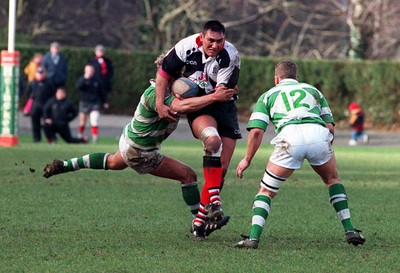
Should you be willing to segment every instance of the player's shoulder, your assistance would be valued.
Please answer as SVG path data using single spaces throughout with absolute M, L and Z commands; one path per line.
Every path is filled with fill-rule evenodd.
M 319 96 L 323 96 L 321 91 L 316 87 L 315 86 L 308 83 L 303 82 L 299 82 L 298 86 L 302 89 L 312 93 L 316 92 L 315 93 L 319 94 Z
M 238 50 L 236 48 L 231 42 L 227 41 L 225 41 L 224 48 L 228 53 L 233 54 L 239 54 Z
M 225 41 L 224 47 L 222 51 L 220 53 L 217 58 L 224 59 L 237 60 L 239 63 L 240 59 L 239 53 L 238 51 L 233 44 L 227 41 Z
M 201 44 L 200 38 L 200 34 L 198 33 L 186 37 L 182 39 L 177 43 L 176 42 L 175 48 L 176 50 L 180 50 L 184 49 L 186 50 L 188 49 L 193 50 L 198 48 Z
M 304 82 L 299 82 L 299 84 L 298 82 L 299 86 L 310 88 L 318 90 L 314 85 Z

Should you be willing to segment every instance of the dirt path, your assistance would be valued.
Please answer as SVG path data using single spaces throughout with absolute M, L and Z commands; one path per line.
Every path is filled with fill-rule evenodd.
M 100 136 L 119 138 L 122 128 L 131 121 L 131 116 L 106 115 L 104 114 L 100 117 L 99 126 L 99 132 Z M 370 130 L 366 130 L 369 137 L 369 146 L 400 146 L 400 132 L 386 132 Z M 176 140 L 192 140 L 193 138 L 186 119 L 182 119 L 179 123 L 176 131 L 174 131 L 170 138 Z M 335 140 L 334 142 L 336 146 L 347 146 L 350 138 L 350 130 L 336 129 L 335 134 Z M 24 117 L 21 113 L 19 116 L 19 134 L 24 135 L 30 135 L 31 133 L 30 117 Z M 275 135 L 273 126 L 270 126 L 267 131 L 264 137 L 264 140 L 269 142 Z M 240 127 L 242 132 L 243 138 L 240 142 L 246 142 L 247 138 L 246 123 L 240 123 Z M 78 120 L 76 119 L 71 122 L 71 128 L 73 133 L 77 132 Z M 86 133 L 90 132 L 86 128 Z

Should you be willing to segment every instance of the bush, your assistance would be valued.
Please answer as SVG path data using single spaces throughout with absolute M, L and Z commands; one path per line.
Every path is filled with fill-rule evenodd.
M 337 122 L 345 119 L 348 104 L 354 100 L 360 103 L 365 110 L 367 118 L 370 122 L 381 125 L 390 125 L 399 121 L 399 111 L 400 91 L 398 87 L 400 82 L 399 63 L 391 62 L 376 62 L 317 60 L 295 60 L 299 68 L 299 80 L 313 85 L 320 89 L 327 98 Z M 154 61 L 158 54 L 145 52 L 128 52 L 108 49 L 107 54 L 112 60 L 115 68 L 114 85 L 110 98 L 110 106 L 109 113 L 120 114 L 132 114 L 144 89 L 148 86 L 150 79 L 155 77 L 156 69 Z M 274 85 L 274 67 L 278 61 L 270 58 L 252 57 L 242 57 L 241 70 L 239 85 L 239 98 L 237 105 L 242 118 L 247 118 L 251 112 L 251 108 L 259 96 Z M 67 83 L 67 89 L 71 98 L 78 102 L 79 93 L 75 88 L 75 82 L 83 73 L 84 66 L 93 53 L 93 49 L 71 48 L 62 48 L 62 52 L 66 55 L 69 63 L 69 77 Z M 35 52 L 47 53 L 48 48 L 40 47 L 20 47 L 21 59 L 21 72 Z M 25 100 L 21 99 L 21 105 Z

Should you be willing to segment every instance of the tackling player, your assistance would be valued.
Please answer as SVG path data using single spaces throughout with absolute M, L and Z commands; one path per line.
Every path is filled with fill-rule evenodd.
M 161 143 L 176 129 L 180 114 L 198 110 L 214 102 L 221 102 L 231 100 L 232 96 L 236 94 L 236 89 L 221 88 L 217 91 L 206 96 L 183 99 L 182 100 L 175 97 L 168 91 L 165 97 L 164 103 L 173 109 L 176 114 L 174 123 L 158 117 L 156 105 L 155 84 L 154 80 L 150 80 L 151 84 L 144 92 L 137 107 L 131 122 L 124 127 L 123 132 L 120 138 L 118 151 L 113 154 L 105 153 L 94 153 L 66 160 L 55 160 L 51 163 L 46 165 L 44 169 L 44 177 L 48 178 L 55 175 L 79 170 L 83 168 L 110 170 L 121 170 L 130 167 L 140 174 L 150 174 L 155 176 L 177 180 L 181 183 L 183 198 L 194 216 L 197 214 L 200 200 L 200 196 L 197 184 L 197 174 L 191 167 L 177 160 L 159 153 Z M 222 227 L 229 221 L 229 217 L 225 216 L 217 221 L 209 221 L 206 226 L 207 235 L 213 231 Z M 163 56 L 160 56 L 155 63 L 159 66 Z M 171 86 L 174 79 L 169 80 L 168 86 Z

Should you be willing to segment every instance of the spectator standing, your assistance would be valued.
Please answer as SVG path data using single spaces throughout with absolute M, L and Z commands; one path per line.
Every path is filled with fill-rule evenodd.
M 30 99 L 32 99 L 32 104 L 30 112 L 32 128 L 33 138 L 33 142 L 41 142 L 41 128 L 42 128 L 41 124 L 43 113 L 43 108 L 47 101 L 54 96 L 54 88 L 50 82 L 46 77 L 46 72 L 43 67 L 39 67 L 36 72 L 35 77 L 33 81 L 29 83 L 28 88 L 28 94 Z
M 55 94 L 55 97 L 49 99 L 44 106 L 43 116 L 44 118 L 44 131 L 46 136 L 49 143 L 56 143 L 57 138 L 56 136 L 57 132 L 65 142 L 70 143 L 86 143 L 86 138 L 76 138 L 72 136 L 69 124 L 78 114 L 78 110 L 72 100 L 68 99 L 66 91 L 64 87 L 58 87 Z
M 34 80 L 36 73 L 38 67 L 42 65 L 43 55 L 40 53 L 35 53 L 34 55 L 28 64 L 25 66 L 24 71 L 25 75 L 27 76 L 28 82 L 29 83 Z
M 360 140 L 363 144 L 368 143 L 369 138 L 367 134 L 365 134 L 364 129 L 364 124 L 365 120 L 364 117 L 364 113 L 361 107 L 358 103 L 352 101 L 349 105 L 349 112 L 350 116 L 349 123 L 352 130 L 351 134 L 351 138 L 349 141 L 349 146 L 353 146 L 357 145 Z
M 100 84 L 104 92 L 106 105 L 105 103 L 104 108 L 108 109 L 109 95 L 112 90 L 112 80 L 114 72 L 113 64 L 111 60 L 105 53 L 105 47 L 102 45 L 97 45 L 95 48 L 95 56 L 89 59 L 89 63 L 94 67 L 95 73 L 95 77 Z
M 100 116 L 100 111 L 103 105 L 106 104 L 105 100 L 105 96 L 100 84 L 95 77 L 95 71 L 93 65 L 87 64 L 84 69 L 84 75 L 80 77 L 76 83 L 76 88 L 80 91 L 79 106 L 79 120 L 78 137 L 82 139 L 88 117 L 90 122 L 91 127 L 92 139 L 93 143 L 97 143 L 98 139 L 98 124 Z
M 55 88 L 65 85 L 67 79 L 68 71 L 68 65 L 66 57 L 60 52 L 60 45 L 57 41 L 50 44 L 50 51 L 45 54 L 43 58 L 42 64 L 47 72 L 47 77 L 54 87 Z

